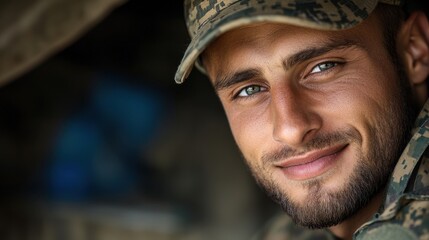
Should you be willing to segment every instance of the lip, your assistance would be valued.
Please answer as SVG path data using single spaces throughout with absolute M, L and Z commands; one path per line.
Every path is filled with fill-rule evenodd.
M 321 175 L 327 171 L 332 168 L 339 156 L 349 144 L 342 144 L 322 149 L 309 152 L 303 155 L 298 156 L 290 158 L 276 165 L 277 167 L 281 168 L 283 172 L 289 179 L 294 180 L 307 180 Z

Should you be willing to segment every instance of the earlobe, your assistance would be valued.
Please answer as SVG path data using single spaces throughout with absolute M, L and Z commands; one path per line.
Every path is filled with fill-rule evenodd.
M 426 15 L 422 12 L 414 12 L 405 22 L 402 27 L 398 37 L 398 50 L 403 53 L 403 59 L 405 62 L 408 77 L 413 86 L 417 87 L 422 84 L 426 84 L 426 81 L 429 74 L 429 23 Z

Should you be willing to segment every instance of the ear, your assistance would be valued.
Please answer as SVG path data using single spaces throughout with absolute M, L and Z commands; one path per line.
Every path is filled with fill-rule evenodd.
M 421 11 L 417 11 L 412 13 L 402 26 L 400 30 L 397 43 L 398 43 L 398 49 L 403 58 L 408 76 L 411 83 L 415 87 L 422 84 L 426 84 L 426 81 L 429 74 L 429 23 L 425 14 Z

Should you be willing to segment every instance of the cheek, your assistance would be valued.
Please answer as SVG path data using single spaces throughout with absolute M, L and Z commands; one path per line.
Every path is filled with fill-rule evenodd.
M 253 159 L 257 159 L 260 154 L 259 153 L 263 148 L 262 146 L 263 142 L 267 142 L 267 138 L 269 135 L 268 127 L 269 129 L 270 123 L 265 119 L 265 115 L 261 112 L 256 111 L 258 110 L 246 111 L 242 111 L 240 112 L 232 110 L 226 110 L 226 114 L 229 122 L 232 133 L 236 142 L 238 146 L 245 158 L 249 160 Z
M 354 66 L 358 64 L 359 68 L 354 67 L 344 72 L 341 80 L 332 86 L 333 89 L 329 89 L 325 99 L 335 103 L 330 106 L 336 106 L 338 112 L 347 112 L 353 116 L 370 117 L 378 115 L 377 112 L 381 111 L 390 105 L 391 100 L 399 95 L 398 92 L 398 80 L 396 80 L 395 72 L 387 59 L 379 57 L 368 56 L 365 58 L 361 58 L 354 60 Z M 385 62 L 386 64 L 380 64 L 380 62 Z
M 364 152 L 368 152 L 372 147 L 372 141 L 375 133 L 379 132 L 380 125 L 390 125 L 392 120 L 395 106 L 394 100 L 400 98 L 398 88 L 395 83 L 393 76 L 389 76 L 385 74 L 378 74 L 373 72 L 370 74 L 361 74 L 359 79 L 353 79 L 353 87 L 347 87 L 339 88 L 335 97 L 333 97 L 331 106 L 335 106 L 336 119 L 353 127 L 358 131 L 362 138 L 362 146 Z M 330 118 L 335 120 L 335 117 Z

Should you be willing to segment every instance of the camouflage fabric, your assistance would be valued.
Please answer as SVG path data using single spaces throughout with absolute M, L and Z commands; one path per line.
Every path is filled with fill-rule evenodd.
M 361 226 L 354 234 L 354 239 L 359 240 L 368 240 L 372 239 L 381 240 L 394 240 L 429 239 L 429 153 L 428 149 L 429 141 L 429 99 L 417 119 L 416 123 L 416 127 L 413 131 L 413 136 L 400 157 L 391 178 L 388 188 L 386 197 L 381 212 L 375 214 L 371 220 Z M 292 223 L 288 216 L 282 214 L 273 219 L 271 223 L 255 238 L 264 240 L 297 239 L 295 240 L 335 239 L 334 236 L 327 231 L 316 231 L 310 230 L 296 226 Z
M 202 66 L 198 61 L 199 56 L 212 41 L 222 34 L 231 29 L 252 23 L 265 21 L 289 24 L 305 27 L 328 30 L 339 30 L 351 28 L 366 19 L 379 2 L 389 4 L 397 5 L 401 4 L 401 0 L 300 0 L 185 0 L 185 13 L 187 28 L 192 39 L 177 70 L 175 77 L 176 83 L 182 83 L 192 70 L 194 64 L 198 67 L 200 71 L 205 72 Z

